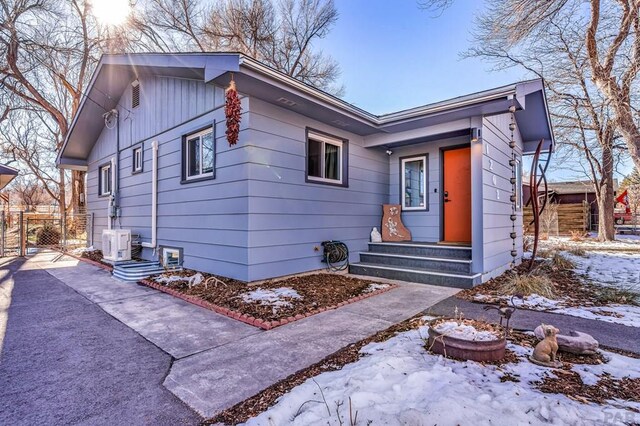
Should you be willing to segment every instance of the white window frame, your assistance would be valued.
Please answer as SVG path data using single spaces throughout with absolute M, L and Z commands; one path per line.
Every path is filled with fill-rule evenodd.
M 99 169 L 100 177 L 100 191 L 99 195 L 104 196 L 111 195 L 112 186 L 111 177 L 111 163 L 102 165 Z
M 405 211 L 422 211 L 427 210 L 427 177 L 428 173 L 427 166 L 427 155 L 421 155 L 419 156 L 409 157 L 401 159 L 401 209 Z M 423 205 L 415 207 L 406 207 L 406 162 L 423 161 L 423 169 L 422 180 L 423 192 L 422 197 Z
M 182 250 L 178 248 L 170 247 L 163 247 L 162 250 L 162 265 L 165 267 L 179 267 L 182 263 L 183 262 L 182 255 Z M 169 254 L 176 255 L 178 260 L 178 263 L 174 265 L 169 265 L 167 261 L 168 257 L 169 259 Z
M 200 178 L 213 176 L 215 167 L 215 139 L 213 142 L 213 158 L 212 171 L 204 173 L 202 172 L 203 166 L 203 149 L 204 145 L 202 142 L 202 137 L 210 133 L 211 133 L 213 139 L 213 128 L 208 128 L 203 130 L 186 136 L 185 141 L 185 164 L 184 166 L 185 170 L 184 175 L 186 180 L 200 179 Z M 189 142 L 197 138 L 200 138 L 200 161 L 198 165 L 199 174 L 189 176 L 190 162 L 191 160 L 190 155 Z
M 140 172 L 143 170 L 142 151 L 142 147 L 140 146 L 133 149 L 133 172 Z
M 522 164 L 520 159 L 516 159 L 515 172 L 516 181 L 515 188 L 516 203 L 515 203 L 517 212 L 518 211 L 522 210 L 522 185 L 523 181 L 522 170 Z
M 307 179 L 310 181 L 338 184 L 343 184 L 344 169 L 343 171 L 344 164 L 343 160 L 344 146 L 344 141 L 339 139 L 309 131 L 307 137 L 307 145 L 309 145 L 311 139 L 322 143 L 321 148 L 320 162 L 321 160 L 320 169 L 322 174 L 325 175 L 325 147 L 327 143 L 339 147 L 338 163 L 339 167 L 338 171 L 339 177 L 338 179 L 332 179 L 324 177 L 319 177 L 310 175 L 307 169 Z M 306 160 L 308 165 L 309 157 L 308 159 L 308 152 Z

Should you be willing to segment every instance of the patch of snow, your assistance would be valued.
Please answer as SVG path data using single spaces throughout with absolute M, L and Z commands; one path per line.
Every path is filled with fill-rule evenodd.
M 441 334 L 458 339 L 469 341 L 492 341 L 497 340 L 501 337 L 490 331 L 477 330 L 474 326 L 462 323 L 462 324 L 455 321 L 446 321 L 435 326 L 434 330 Z
M 274 312 L 280 308 L 292 306 L 290 300 L 293 299 L 302 299 L 302 296 L 294 289 L 287 287 L 282 287 L 274 289 L 264 289 L 260 288 L 241 295 L 242 298 L 245 303 L 249 303 L 258 302 L 262 305 L 269 305 L 273 307 Z
M 614 241 L 601 242 L 596 239 L 597 235 L 595 234 L 590 234 L 590 236 L 580 241 L 573 241 L 568 237 L 564 236 L 550 237 L 546 240 L 540 240 L 539 244 L 541 248 L 554 249 L 559 247 L 557 246 L 568 245 L 574 247 L 578 247 L 587 250 L 591 249 L 602 250 L 610 249 L 617 250 L 623 250 L 628 249 L 635 250 L 640 249 L 640 236 L 630 235 L 616 235 L 616 240 Z
M 497 366 L 451 360 L 425 352 L 423 339 L 427 331 L 426 327 L 402 333 L 384 342 L 368 344 L 360 351 L 368 356 L 337 371 L 327 372 L 308 380 L 280 398 L 276 404 L 265 412 L 248 421 L 246 425 L 326 425 L 349 424 L 349 399 L 353 414 L 358 413 L 359 424 L 415 425 L 422 424 L 455 425 L 505 425 L 550 423 L 559 425 L 604 424 L 610 414 L 638 422 L 640 415 L 631 411 L 640 408 L 640 404 L 617 400 L 603 405 L 579 403 L 561 394 L 546 394 L 535 389 L 531 383 L 553 374 L 551 370 L 533 364 L 524 359 L 532 349 L 508 343 L 508 347 L 522 358 L 520 363 Z M 633 375 L 640 374 L 640 360 L 605 353 L 613 360 L 608 365 L 574 367 L 581 375 L 609 373 L 617 377 L 623 377 L 631 370 Z M 519 382 L 499 380 L 507 373 L 518 378 Z M 338 411 L 342 421 L 336 419 L 336 402 L 342 403 Z
M 163 275 L 155 278 L 153 279 L 158 283 L 164 284 L 167 285 L 176 282 L 182 282 L 187 281 L 192 277 L 186 277 L 178 275 L 169 275 L 167 276 Z
M 371 293 L 380 290 L 390 287 L 390 285 L 389 284 L 377 283 L 372 283 L 362 292 L 367 293 Z
M 640 294 L 640 253 L 602 252 L 588 252 L 586 257 L 577 256 L 563 252 L 563 254 L 576 265 L 575 272 L 584 275 L 595 284 L 604 286 L 633 291 Z
M 611 305 L 596 307 L 568 307 L 552 310 L 551 312 L 590 319 L 636 327 L 640 327 L 640 306 L 611 304 Z
M 74 255 L 82 255 L 82 254 L 87 252 L 91 252 L 95 251 L 94 247 L 92 246 L 88 247 L 82 247 L 71 250 L 70 253 Z

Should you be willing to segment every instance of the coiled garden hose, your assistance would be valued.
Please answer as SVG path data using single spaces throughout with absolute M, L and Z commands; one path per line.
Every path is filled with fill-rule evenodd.
M 323 261 L 327 263 L 327 270 L 335 272 L 342 271 L 347 269 L 349 265 L 349 251 L 347 245 L 340 241 L 325 241 L 321 243 L 324 248 Z

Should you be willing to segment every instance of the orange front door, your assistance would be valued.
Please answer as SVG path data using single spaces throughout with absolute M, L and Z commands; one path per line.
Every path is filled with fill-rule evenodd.
M 443 151 L 443 202 L 444 206 L 443 231 L 444 242 L 457 243 L 471 243 L 471 166 L 470 147 L 452 149 Z

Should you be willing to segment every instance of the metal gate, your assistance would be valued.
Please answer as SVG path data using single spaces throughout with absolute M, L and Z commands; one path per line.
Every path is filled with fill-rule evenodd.
M 31 254 L 39 248 L 45 248 L 60 249 L 63 244 L 63 234 L 62 219 L 53 217 L 48 218 L 30 217 L 26 218 L 25 238 L 26 244 L 26 254 Z
M 94 244 L 92 239 L 93 225 L 93 214 L 80 213 L 63 216 L 59 214 L 39 214 L 31 212 L 6 212 L 1 212 L 0 229 L 0 257 L 7 256 L 21 256 L 35 253 L 42 249 L 50 249 L 66 251 Z

